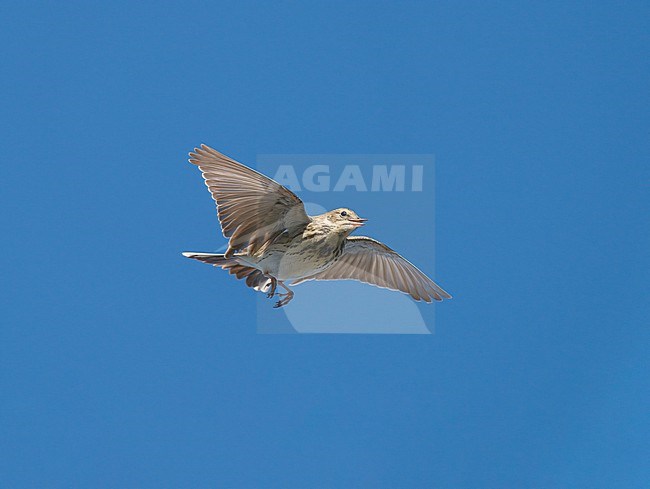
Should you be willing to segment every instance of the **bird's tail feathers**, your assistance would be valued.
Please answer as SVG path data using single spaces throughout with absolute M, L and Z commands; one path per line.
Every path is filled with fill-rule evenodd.
M 224 254 L 207 253 L 199 252 L 183 252 L 182 254 L 183 256 L 210 264 L 218 266 L 222 266 L 231 263 L 236 263 L 233 258 L 226 258 Z
M 218 266 L 227 271 L 238 279 L 246 279 L 246 285 L 254 289 L 262 292 L 266 291 L 272 281 L 259 270 L 255 268 L 243 265 L 238 262 L 236 257 L 226 257 L 222 254 L 195 252 L 182 252 L 183 256 L 216 266 Z

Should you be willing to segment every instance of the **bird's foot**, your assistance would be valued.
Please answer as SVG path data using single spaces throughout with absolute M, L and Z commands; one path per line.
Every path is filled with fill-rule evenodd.
M 283 294 L 278 294 L 281 298 L 282 299 L 276 302 L 276 304 L 272 307 L 276 308 L 279 308 L 284 306 L 289 303 L 292 299 L 294 295 L 295 294 L 291 291 L 287 292 L 289 293 Z

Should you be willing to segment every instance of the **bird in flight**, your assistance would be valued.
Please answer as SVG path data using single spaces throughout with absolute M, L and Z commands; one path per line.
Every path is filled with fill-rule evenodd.
M 266 293 L 270 299 L 277 294 L 280 299 L 273 307 L 283 307 L 295 296 L 289 287 L 310 280 L 354 280 L 408 294 L 417 301 L 440 301 L 452 297 L 410 262 L 381 242 L 365 236 L 349 236 L 367 221 L 350 209 L 340 208 L 315 216 L 308 216 L 301 200 L 290 189 L 203 144 L 189 154 L 189 162 L 198 166 L 214 201 L 224 237 L 229 238 L 228 247 L 224 254 L 196 252 L 183 252 L 184 256 L 222 268 L 240 279 L 244 279 L 247 286 Z M 279 285 L 286 293 L 276 292 Z

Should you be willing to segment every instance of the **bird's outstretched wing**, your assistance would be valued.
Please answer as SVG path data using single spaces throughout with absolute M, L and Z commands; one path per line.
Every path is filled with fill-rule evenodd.
M 217 206 L 217 211 L 224 236 L 230 238 L 228 248 L 225 254 L 227 258 L 235 252 L 246 248 L 251 255 L 271 243 L 286 230 L 290 232 L 307 225 L 312 219 L 305 212 L 303 203 L 294 193 L 271 179 L 202 144 L 200 148 L 196 148 L 190 154 L 189 162 L 198 166 Z
M 359 236 L 347 238 L 344 252 L 336 263 L 325 270 L 315 275 L 293 282 L 295 284 L 308 280 L 333 280 L 350 279 L 393 290 L 397 290 L 411 295 L 416 300 L 423 300 L 427 302 L 434 300 L 450 299 L 451 296 L 406 259 L 382 243 L 368 237 Z

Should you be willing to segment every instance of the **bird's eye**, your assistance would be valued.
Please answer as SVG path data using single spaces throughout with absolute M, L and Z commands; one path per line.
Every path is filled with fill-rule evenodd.
M 339 214 L 344 217 L 348 215 L 349 214 L 345 211 L 343 211 Z

